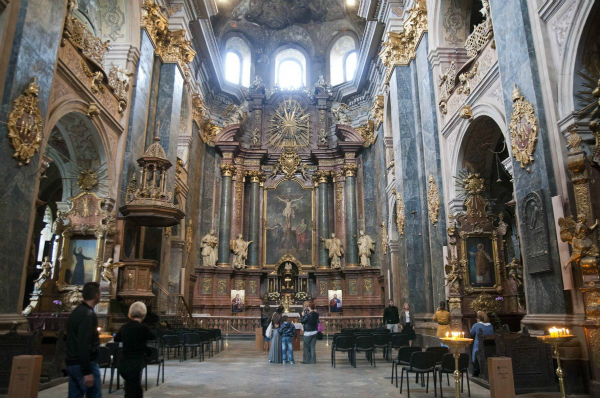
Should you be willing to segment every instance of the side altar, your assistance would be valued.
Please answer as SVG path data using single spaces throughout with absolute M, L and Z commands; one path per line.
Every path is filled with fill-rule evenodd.
M 364 129 L 355 129 L 349 126 L 349 118 L 342 106 L 331 112 L 331 99 L 326 85 L 316 85 L 314 92 L 274 92 L 268 99 L 259 81 L 251 87 L 247 108 L 232 106 L 223 114 L 225 121 L 211 143 L 215 149 L 215 169 L 220 170 L 220 178 L 215 178 L 213 200 L 207 207 L 212 209 L 212 222 L 205 221 L 198 232 L 200 265 L 190 280 L 192 313 L 214 316 L 259 317 L 263 305 L 275 306 L 282 304 L 288 310 L 300 309 L 304 301 L 313 300 L 322 317 L 328 313 L 333 317 L 360 316 L 381 316 L 386 296 L 380 262 L 374 256 L 377 238 L 364 232 L 366 223 L 363 199 L 363 163 L 359 153 L 374 142 L 374 127 L 372 121 L 365 124 Z

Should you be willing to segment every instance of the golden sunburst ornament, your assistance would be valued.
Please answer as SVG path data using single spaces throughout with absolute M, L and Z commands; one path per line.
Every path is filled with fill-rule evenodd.
M 290 148 L 307 147 L 309 144 L 309 134 L 310 116 L 300 104 L 297 100 L 287 99 L 280 103 L 271 118 L 269 129 L 269 137 L 268 142 L 269 146 L 280 148 Z
M 94 170 L 90 169 L 85 169 L 80 172 L 77 179 L 78 186 L 85 191 L 90 191 L 99 184 L 98 174 Z

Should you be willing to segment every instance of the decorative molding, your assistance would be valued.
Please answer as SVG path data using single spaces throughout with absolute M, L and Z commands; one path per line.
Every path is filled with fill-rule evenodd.
M 383 111 L 384 107 L 384 95 L 376 95 L 372 106 L 369 115 L 371 119 L 373 119 L 375 129 L 378 129 L 383 122 L 384 115 Z
M 355 129 L 360 133 L 360 134 L 364 140 L 363 147 L 367 148 L 371 146 L 375 142 L 375 138 L 374 129 L 375 129 L 373 120 L 367 120 L 367 122 L 360 126 Z
M 416 0 L 413 8 L 408 11 L 408 16 L 403 24 L 403 30 L 400 32 L 388 32 L 387 38 L 382 45 L 382 49 L 379 54 L 379 56 L 386 70 L 385 75 L 385 85 L 388 85 L 393 71 L 396 66 L 405 66 L 409 64 L 411 60 L 416 59 L 416 50 L 423 36 L 427 31 L 427 13 L 425 0 Z
M 430 220 L 433 225 L 436 225 L 438 221 L 440 204 L 439 190 L 432 174 L 430 174 L 428 181 L 428 189 L 427 198 L 428 212 Z
M 39 149 L 42 138 L 43 122 L 38 98 L 39 88 L 35 77 L 22 94 L 13 101 L 13 108 L 9 115 L 7 127 L 8 131 L 8 136 L 15 151 L 12 156 L 18 161 L 18 165 L 29 164 L 31 159 Z
M 396 220 L 395 218 L 398 234 L 399 236 L 403 236 L 405 228 L 405 208 L 402 195 L 401 193 L 397 193 L 396 202 Z
M 530 172 L 529 164 L 534 161 L 534 153 L 538 137 L 538 122 L 535 114 L 535 110 L 532 104 L 524 99 L 515 83 L 512 96 L 513 102 L 513 111 L 511 115 L 509 129 L 510 127 L 512 154 L 516 161 L 520 162 L 522 168 L 527 167 L 527 171 Z
M 467 51 L 467 54 L 469 58 L 475 57 L 484 49 L 487 44 L 493 37 L 493 28 L 490 10 L 489 0 L 482 0 L 483 8 L 480 10 L 484 17 L 484 21 L 474 27 L 473 31 L 467 38 L 464 46 Z

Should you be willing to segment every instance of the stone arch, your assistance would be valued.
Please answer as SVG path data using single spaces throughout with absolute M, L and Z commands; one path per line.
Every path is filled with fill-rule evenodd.
M 561 59 L 558 87 L 558 111 L 560 119 L 564 119 L 573 113 L 576 109 L 575 97 L 576 93 L 576 86 L 579 80 L 577 78 L 578 67 L 581 61 L 581 53 L 585 44 L 586 37 L 595 23 L 600 17 L 600 4 L 592 2 L 580 2 L 580 4 L 573 3 L 570 7 L 574 7 L 574 14 L 567 33 L 566 34 L 564 47 Z M 564 14 L 568 14 L 567 10 Z

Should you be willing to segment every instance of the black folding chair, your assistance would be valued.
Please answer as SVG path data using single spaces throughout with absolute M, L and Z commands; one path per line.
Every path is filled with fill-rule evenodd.
M 373 334 L 375 353 L 378 348 L 382 348 L 383 358 L 386 359 L 389 357 L 389 353 L 391 340 L 391 335 L 389 332 L 385 333 L 380 333 L 378 332 Z
M 338 351 L 347 353 L 351 366 L 356 367 L 355 360 L 354 344 L 355 345 L 354 337 L 350 335 L 343 335 L 335 335 L 332 343 L 331 354 L 331 362 L 333 367 L 336 368 L 336 360 L 335 353 Z
M 397 370 L 398 366 L 409 365 L 411 356 L 413 352 L 421 352 L 421 347 L 414 346 L 412 347 L 406 346 L 404 347 L 400 347 L 398 353 L 397 358 L 392 361 L 392 378 L 391 382 L 393 385 L 394 377 L 394 373 L 395 375 L 396 387 L 398 387 L 398 377 Z
M 166 355 L 168 361 L 169 357 L 172 350 L 175 351 L 176 357 L 179 357 L 182 346 L 179 336 L 174 334 L 167 335 L 163 335 L 161 338 L 163 352 L 163 356 L 166 349 Z
M 400 393 L 402 393 L 404 371 L 406 372 L 407 390 L 407 396 L 410 397 L 409 377 L 409 373 L 417 373 L 417 379 L 419 374 L 427 374 L 426 394 L 428 393 L 429 379 L 429 373 L 433 373 L 434 381 L 434 396 L 438 396 L 437 395 L 435 364 L 435 354 L 431 352 L 414 352 L 411 354 L 410 365 L 402 367 L 400 381 Z
M 371 365 L 372 366 L 376 367 L 375 358 L 375 350 L 374 337 L 371 335 L 358 335 L 355 340 L 355 346 L 354 353 L 360 352 L 364 352 Z M 355 367 L 356 365 L 356 354 L 355 356 Z
M 190 357 L 193 357 L 197 353 L 197 349 L 202 346 L 202 342 L 199 333 L 184 333 L 183 336 L 183 361 L 187 360 L 187 355 L 188 347 L 190 350 Z M 199 361 L 201 358 L 199 355 Z
M 446 353 L 442 358 L 441 363 L 436 366 L 436 370 L 439 375 L 440 389 L 440 394 L 441 398 L 443 398 L 442 379 L 442 375 L 444 372 L 447 376 L 447 384 L 450 385 L 449 378 L 449 374 L 453 373 L 455 369 L 455 360 L 452 353 Z M 467 379 L 468 395 L 470 398 L 470 383 L 468 371 L 469 362 L 469 358 L 468 354 L 461 353 L 459 359 L 459 370 L 461 373 L 461 392 L 464 392 L 464 379 L 465 373 Z
M 102 383 L 104 383 L 107 369 L 111 368 L 111 351 L 109 348 L 102 346 L 101 345 L 98 349 L 98 353 L 97 362 L 99 366 L 100 369 L 104 369 L 102 381 Z
M 148 369 L 148 365 L 158 365 L 158 370 L 156 384 L 158 387 L 161 373 L 161 366 L 162 368 L 162 383 L 164 383 L 164 357 L 157 348 L 153 347 L 148 347 L 148 354 L 146 358 L 145 367 L 145 388 L 147 391 L 148 387 L 147 377 Z

